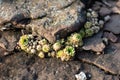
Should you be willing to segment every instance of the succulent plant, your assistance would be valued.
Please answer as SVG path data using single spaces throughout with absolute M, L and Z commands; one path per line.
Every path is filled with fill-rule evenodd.
M 37 51 L 35 49 L 31 49 L 30 52 L 31 54 L 35 54 Z
M 43 39 L 39 41 L 40 46 L 41 45 L 44 45 L 48 43 L 46 39 Z
M 40 51 L 42 49 L 41 45 L 37 45 L 36 47 L 37 51 Z
M 22 37 L 21 35 L 19 42 L 19 46 L 20 46 L 22 50 L 26 50 L 27 48 L 27 44 L 28 46 L 29 39 L 28 35 L 23 35 Z
M 67 61 L 71 59 L 73 56 L 74 58 L 75 52 L 75 51 L 74 47 L 70 46 L 66 46 L 63 50 L 59 50 L 56 55 L 57 58 L 59 58 L 63 61 Z
M 73 45 L 75 47 L 81 46 L 81 44 L 80 44 L 82 41 L 82 36 L 78 33 L 72 33 L 74 34 L 70 34 L 72 35 L 68 37 L 67 41 L 67 45 Z
M 93 35 L 94 33 L 93 29 L 86 29 L 85 31 L 86 37 L 89 37 Z
M 56 52 L 54 51 L 53 51 L 49 54 L 51 54 L 51 57 L 55 57 L 56 56 Z
M 79 33 L 83 39 L 85 36 L 85 30 L 86 29 L 82 28 Z
M 84 26 L 85 29 L 88 29 L 92 27 L 92 23 L 88 21 L 87 21 Z
M 64 53 L 72 57 L 75 55 L 75 51 L 74 47 L 70 46 L 66 46 L 64 49 Z
M 41 50 L 38 54 L 38 57 L 43 58 L 45 57 L 45 55 Z
M 57 58 L 61 58 L 63 56 L 64 52 L 63 50 L 59 50 L 56 55 Z
M 50 45 L 48 44 L 46 44 L 42 46 L 42 51 L 46 53 L 50 51 Z
M 56 51 L 61 50 L 59 49 L 63 46 L 62 45 L 60 41 L 57 41 L 57 42 L 53 44 L 53 49 Z

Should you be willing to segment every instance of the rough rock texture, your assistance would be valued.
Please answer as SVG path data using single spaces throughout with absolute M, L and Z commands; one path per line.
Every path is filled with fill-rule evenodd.
M 51 42 L 53 42 L 58 38 L 65 37 L 70 33 L 79 30 L 83 24 L 85 20 L 85 15 L 83 9 L 84 5 L 78 0 L 43 0 L 35 0 L 37 1 L 31 0 L 27 0 L 29 1 L 23 0 L 19 0 L 21 1 L 16 1 L 8 2 L 8 3 L 3 1 L 3 2 L 0 6 L 0 21 L 2 29 L 4 29 L 4 27 L 11 27 L 12 24 L 12 27 L 21 28 L 25 27 L 26 25 L 28 26 L 26 27 L 32 28 L 32 32 L 36 32 L 33 30 L 37 30 L 36 33 L 36 34 L 42 36 L 46 38 Z M 53 30 L 51 29 L 56 28 Z M 32 21 L 32 22 L 29 21 L 33 20 Z M 66 34 L 66 35 L 64 34 L 65 32 Z M 49 33 L 46 33 L 47 32 Z M 63 34 L 65 35 L 62 35 Z
M 82 48 L 85 50 L 91 50 L 97 53 L 98 55 L 99 53 L 100 55 L 101 51 L 102 53 L 105 48 L 105 44 L 103 42 L 102 36 L 102 32 L 99 32 L 99 33 L 91 37 L 86 39 L 84 42 L 84 44 Z
M 115 13 L 116 15 L 116 13 L 119 14 L 120 14 L 120 7 L 119 6 L 120 0 L 101 0 L 102 2 L 103 3 L 96 1 L 95 0 L 95 4 L 93 4 L 92 8 L 97 11 L 99 12 L 102 17 L 107 15 Z
M 18 41 L 20 36 L 21 36 L 21 32 L 19 31 L 13 32 L 15 31 L 4 31 L 6 32 L 1 32 L 2 36 L 1 34 L 0 41 L 0 47 L 4 48 L 6 51 L 13 51 Z M 2 54 L 2 53 L 1 52 L 1 54 Z
M 112 42 L 117 42 L 118 38 L 118 37 L 111 32 L 110 33 L 108 32 L 104 32 L 103 37 L 104 37 L 111 41 Z
M 102 69 L 106 72 L 108 72 L 115 75 L 116 74 L 120 74 L 120 57 L 119 59 L 120 53 L 120 43 L 115 43 L 117 44 L 110 44 L 112 45 L 111 49 L 110 47 L 106 49 L 108 49 L 110 50 L 105 53 L 107 54 L 97 56 L 91 53 L 84 53 L 84 52 L 80 54 L 78 54 L 79 57 L 78 58 L 83 61 L 86 62 L 87 62 L 96 66 Z M 114 48 L 115 49 L 112 48 L 113 46 Z M 85 55 L 82 55 L 83 54 Z M 89 55 L 90 54 L 92 55 Z
M 11 56 L 9 56 L 3 59 L 3 60 L 0 64 L 0 79 L 3 80 L 9 79 L 14 80 L 76 80 L 75 78 L 75 74 L 80 73 L 78 72 L 85 71 L 83 72 L 92 74 L 92 76 L 91 80 L 98 80 L 96 79 L 103 80 L 105 78 L 105 80 L 110 80 L 108 79 L 112 80 L 112 78 L 115 80 L 119 79 L 118 78 L 118 77 L 113 75 L 105 74 L 105 72 L 98 68 L 94 66 L 80 62 L 80 61 L 61 62 L 60 60 L 52 59 L 40 59 L 37 57 L 28 56 L 23 52 L 19 53 L 17 53 Z M 106 77 L 107 75 L 110 77 Z M 114 79 L 115 77 L 116 79 Z
M 120 20 L 120 15 L 114 15 L 112 16 L 111 17 L 111 18 L 109 22 L 108 23 L 107 22 L 105 26 L 105 30 L 109 31 L 115 34 L 120 34 L 120 22 L 119 18 Z

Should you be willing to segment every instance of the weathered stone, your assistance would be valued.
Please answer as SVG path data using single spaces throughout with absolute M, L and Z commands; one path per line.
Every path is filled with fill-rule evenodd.
M 16 32 L 10 31 L 4 31 L 6 32 L 2 32 L 2 35 L 0 39 L 0 47 L 4 48 L 6 51 L 13 51 L 18 41 L 21 34 L 20 31 Z
M 104 36 L 103 37 L 109 38 L 107 39 L 113 42 L 117 42 L 118 39 L 116 35 L 115 36 L 112 32 L 108 33 L 110 32 L 104 32 Z
M 97 56 L 91 53 L 83 53 L 83 52 L 80 54 L 78 54 L 78 58 L 83 61 L 86 62 L 87 62 L 96 66 L 100 68 L 106 72 L 109 72 L 111 74 L 115 74 L 113 75 L 120 74 L 120 57 L 119 59 L 120 55 L 120 43 L 116 43 L 115 46 L 116 44 L 116 50 L 112 50 L 115 52 L 111 52 L 115 54 L 106 54 Z M 110 49 L 109 47 L 108 49 Z
M 54 42 L 56 39 L 56 35 L 57 37 L 57 38 L 61 38 L 65 37 L 70 33 L 79 30 L 82 26 L 85 21 L 85 12 L 83 10 L 84 5 L 78 0 L 61 0 L 63 1 L 57 0 L 38 0 L 34 1 L 32 0 L 24 1 L 26 0 L 23 0 L 19 1 L 14 1 L 10 3 L 7 3 L 3 2 L 0 7 L 0 17 L 1 21 L 0 22 L 2 27 L 5 27 L 6 24 L 10 23 L 12 24 L 7 26 L 7 27 L 12 25 L 12 27 L 21 28 L 25 27 L 25 25 L 30 26 L 28 27 L 33 29 L 32 30 L 33 34 L 35 31 L 33 30 L 38 30 L 36 31 L 37 35 L 38 35 L 42 36 L 49 40 L 50 42 Z M 52 29 L 50 28 L 54 28 L 54 30 Z M 33 20 L 32 21 L 32 22 L 29 21 Z M 4 17 L 3 15 L 4 13 Z M 28 23 L 25 23 L 26 22 Z M 47 35 L 48 34 L 50 35 Z
M 104 48 L 105 48 L 105 44 L 103 43 L 103 39 L 100 37 L 102 37 L 102 33 L 100 31 L 99 33 L 91 37 L 86 39 L 84 42 L 84 44 L 83 49 L 86 50 L 91 50 L 97 53 L 97 54 L 101 52 L 103 52 Z
M 105 30 L 109 31 L 115 34 L 120 34 L 120 22 L 119 18 L 120 20 L 120 15 L 112 15 L 110 21 L 109 22 L 105 24 Z
M 116 6 L 120 8 L 120 0 L 118 0 L 116 4 Z
M 106 7 L 102 7 L 99 12 L 101 16 L 105 16 L 111 14 L 112 12 L 112 10 Z
M 115 13 L 120 14 L 120 8 L 116 7 L 113 7 L 112 9 L 113 13 Z

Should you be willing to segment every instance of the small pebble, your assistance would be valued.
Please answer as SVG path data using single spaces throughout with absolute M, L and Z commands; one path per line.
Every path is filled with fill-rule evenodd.
M 10 54 L 9 52 L 4 52 L 5 57 L 6 56 Z
M 104 17 L 104 19 L 106 22 L 110 20 L 112 18 L 108 15 Z
M 80 72 L 80 73 L 75 75 L 76 79 L 79 80 L 87 80 L 87 77 L 85 73 L 84 72 Z

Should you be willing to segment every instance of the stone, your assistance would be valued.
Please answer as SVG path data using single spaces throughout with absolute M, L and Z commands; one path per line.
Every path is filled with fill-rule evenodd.
M 80 72 L 80 73 L 75 75 L 76 79 L 79 80 L 87 80 L 86 74 L 84 72 Z
M 118 39 L 116 35 L 115 36 L 112 32 L 108 33 L 110 32 L 104 32 L 103 38 L 104 37 L 105 37 L 109 40 L 113 42 L 117 42 Z
M 116 6 L 120 8 L 120 0 L 118 0 L 116 4 Z
M 85 21 L 85 12 L 83 8 L 84 8 L 84 4 L 82 4 L 82 2 L 78 0 L 61 0 L 63 1 L 57 0 L 39 0 L 33 1 L 35 0 L 31 0 L 25 1 L 27 0 L 22 0 L 18 1 L 18 0 L 16 1 L 12 1 L 7 3 L 3 1 L 3 2 L 0 6 L 0 26 L 4 28 L 2 29 L 6 29 L 5 27 L 7 26 L 7 28 L 17 28 L 32 29 L 31 33 L 36 33 L 36 35 L 39 35 L 46 38 L 47 39 L 52 43 L 56 41 L 57 37 L 58 39 L 66 37 L 69 34 L 76 31 L 80 30 Z M 7 25 L 8 24 L 9 24 L 11 25 Z M 30 31 L 29 29 L 28 31 Z
M 100 16 L 104 16 L 108 15 L 112 13 L 112 10 L 106 7 L 102 7 L 99 12 Z
M 0 39 L 0 47 L 1 47 L 7 51 L 11 51 L 10 52 L 14 50 L 15 46 L 16 46 L 18 41 L 21 34 L 21 32 L 19 31 L 16 32 L 12 31 L 4 31 L 6 32 L 2 32 L 2 35 Z
M 115 34 L 120 34 L 120 22 L 119 18 L 120 20 L 120 15 L 112 15 L 110 21 L 105 24 L 105 29 L 103 29 L 111 32 Z
M 114 46 L 115 44 L 115 47 L 116 45 L 115 50 L 111 50 L 109 54 L 109 52 L 104 54 L 105 55 L 101 54 L 103 55 L 99 55 L 97 56 L 91 53 L 85 52 L 79 52 L 78 57 L 78 59 L 82 60 L 84 62 L 88 62 L 86 63 L 92 64 L 98 67 L 106 72 L 107 72 L 113 75 L 119 75 L 120 73 L 120 62 L 119 64 L 120 60 L 120 57 L 119 59 L 120 55 L 120 43 L 114 43 L 114 45 L 111 45 Z M 106 48 L 109 49 L 111 48 Z
M 102 33 L 100 32 L 95 35 L 86 39 L 84 42 L 84 44 L 82 48 L 85 50 L 90 50 L 94 52 L 99 53 L 103 52 L 103 51 L 105 48 L 106 47 L 104 43 L 103 44 Z
M 110 20 L 111 16 L 110 18 L 110 15 L 108 15 L 104 17 L 104 21 L 106 21 L 106 22 Z
M 120 14 L 120 8 L 116 7 L 113 7 L 112 9 L 113 13 Z

